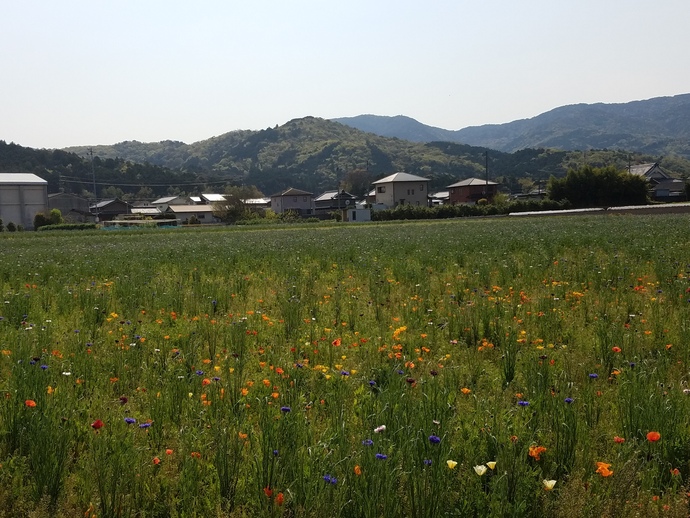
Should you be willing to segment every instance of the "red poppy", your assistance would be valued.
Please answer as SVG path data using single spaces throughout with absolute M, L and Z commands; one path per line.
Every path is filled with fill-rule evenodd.
M 625 442 L 625 440 L 624 438 L 619 436 L 615 436 L 613 440 L 617 443 L 620 444 L 621 444 Z
M 102 420 L 98 419 L 91 424 L 91 426 L 94 430 L 98 430 L 104 426 L 104 422 Z
M 268 486 L 263 489 L 263 490 L 266 496 L 269 498 L 272 496 L 273 492 L 272 488 L 271 490 Z
M 654 431 L 649 431 L 646 436 L 648 441 L 651 442 L 656 442 L 660 440 L 661 436 L 662 435 L 658 432 Z
M 33 400 L 30 399 L 25 401 L 25 406 L 29 407 L 31 408 L 36 407 L 36 402 Z
M 281 492 L 279 493 L 278 493 L 275 499 L 275 502 L 277 506 L 282 506 L 284 501 L 284 496 L 282 492 Z
M 159 457 L 154 457 L 152 461 L 154 465 L 159 465 L 161 461 Z

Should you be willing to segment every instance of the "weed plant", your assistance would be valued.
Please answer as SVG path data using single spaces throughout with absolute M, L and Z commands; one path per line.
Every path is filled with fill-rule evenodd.
M 686 516 L 690 453 L 690 388 L 688 381 L 690 323 L 689 216 L 609 216 L 441 221 L 272 228 L 142 230 L 127 232 L 2 234 L 0 244 L 0 516 L 319 516 Z

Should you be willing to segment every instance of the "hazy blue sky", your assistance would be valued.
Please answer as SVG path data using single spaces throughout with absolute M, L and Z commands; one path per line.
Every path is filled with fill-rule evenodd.
M 528 118 L 565 104 L 604 102 L 615 103 L 690 92 L 689 0 L 396 0 L 220 0 L 216 1 L 102 0 L 0 0 L 0 140 L 35 147 L 110 144 L 126 140 L 155 141 L 170 139 L 193 142 L 238 129 L 261 129 L 309 115 L 328 118 L 366 114 L 411 116 L 423 123 L 448 129 Z

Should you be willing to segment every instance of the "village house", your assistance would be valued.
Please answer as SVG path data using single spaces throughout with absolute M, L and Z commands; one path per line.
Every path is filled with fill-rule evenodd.
M 80 196 L 70 193 L 61 192 L 48 195 L 48 210 L 56 209 L 60 210 L 62 216 L 65 221 L 70 223 L 93 222 L 94 218 L 90 211 L 90 207 L 89 200 Z
M 356 200 L 355 196 L 345 191 L 331 190 L 333 191 L 326 191 L 314 199 L 315 215 L 328 214 L 335 211 L 339 212 L 355 206 Z
M 310 216 L 314 214 L 314 201 L 312 193 L 293 188 L 289 188 L 285 190 L 271 195 L 271 208 L 275 213 L 280 214 L 289 211 L 293 211 L 302 216 Z
M 402 172 L 398 172 L 376 181 L 372 183 L 375 189 L 375 203 L 380 204 L 388 208 L 393 208 L 400 205 L 428 206 L 428 179 L 418 176 Z
M 0 173 L 0 217 L 5 225 L 12 223 L 28 229 L 34 227 L 34 216 L 40 212 L 45 212 L 48 207 L 48 182 L 31 173 Z
M 188 224 L 191 222 L 202 224 L 220 223 L 220 219 L 214 216 L 214 206 L 205 204 L 197 205 L 173 205 L 175 204 L 169 206 L 165 213 L 166 216 L 173 217 L 183 224 Z
M 656 201 L 671 202 L 682 202 L 687 200 L 686 187 L 685 181 L 675 178 L 666 170 L 657 163 L 646 163 L 629 166 L 629 173 L 647 179 L 649 186 L 649 194 L 652 199 Z
M 131 213 L 131 205 L 127 202 L 117 199 L 103 200 L 95 204 L 90 206 L 90 212 L 95 218 L 97 222 L 108 221 L 115 219 L 118 216 Z
M 490 203 L 496 194 L 498 185 L 497 183 L 475 178 L 470 178 L 455 183 L 447 187 L 449 192 L 449 204 L 475 204 L 481 199 L 485 199 Z
M 663 181 L 672 179 L 673 177 L 657 163 L 645 163 L 641 164 L 631 165 L 628 169 L 629 173 L 634 175 L 643 177 L 653 186 Z
M 178 196 L 171 196 L 159 198 L 153 201 L 151 205 L 155 207 L 162 213 L 166 212 L 170 205 L 191 205 L 192 201 L 189 197 L 177 195 Z

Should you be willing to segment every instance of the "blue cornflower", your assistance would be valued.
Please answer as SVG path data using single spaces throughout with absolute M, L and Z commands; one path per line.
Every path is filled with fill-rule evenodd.
M 594 373 L 590 373 L 589 376 L 590 379 L 596 379 L 598 378 L 598 374 Z
M 379 453 L 378 453 L 375 455 L 376 459 L 381 460 L 385 460 L 387 459 L 387 455 Z
M 366 439 L 362 441 L 362 444 L 365 446 L 372 446 L 374 444 L 372 439 Z
M 132 424 L 136 423 L 136 419 L 129 417 L 125 417 L 124 419 L 125 423 L 130 424 Z
M 423 463 L 425 464 L 423 465 L 430 466 L 432 464 L 432 460 L 430 459 L 424 459 Z
M 428 438 L 429 442 L 433 444 L 437 444 L 441 442 L 441 438 L 435 435 L 430 435 Z
M 201 370 L 197 370 L 196 373 L 199 377 L 200 376 L 204 375 L 204 371 Z
M 287 413 L 291 411 L 291 408 L 287 406 L 284 406 L 280 409 L 282 413 Z
M 328 483 L 335 485 L 337 484 L 337 478 L 330 476 L 332 475 L 327 474 L 323 476 L 323 480 Z
M 273 455 L 275 456 L 279 456 L 279 451 L 278 449 L 274 449 L 273 451 Z
M 350 374 L 351 373 L 345 370 L 341 370 L 340 374 L 343 376 L 349 376 Z
M 565 403 L 570 404 L 574 401 L 573 398 L 569 397 L 568 397 L 564 399 Z
M 528 401 L 520 400 L 522 401 L 518 401 L 518 405 L 521 406 L 525 407 L 529 405 L 529 403 Z
M 376 381 L 375 380 L 371 380 L 368 382 L 371 387 L 372 385 L 372 387 L 376 385 Z
M 42 365 L 39 367 L 43 370 L 47 370 L 48 369 L 48 365 L 43 364 L 44 365 Z
M 149 428 L 151 425 L 151 423 L 145 422 L 147 423 L 143 423 L 139 425 L 139 428 Z

